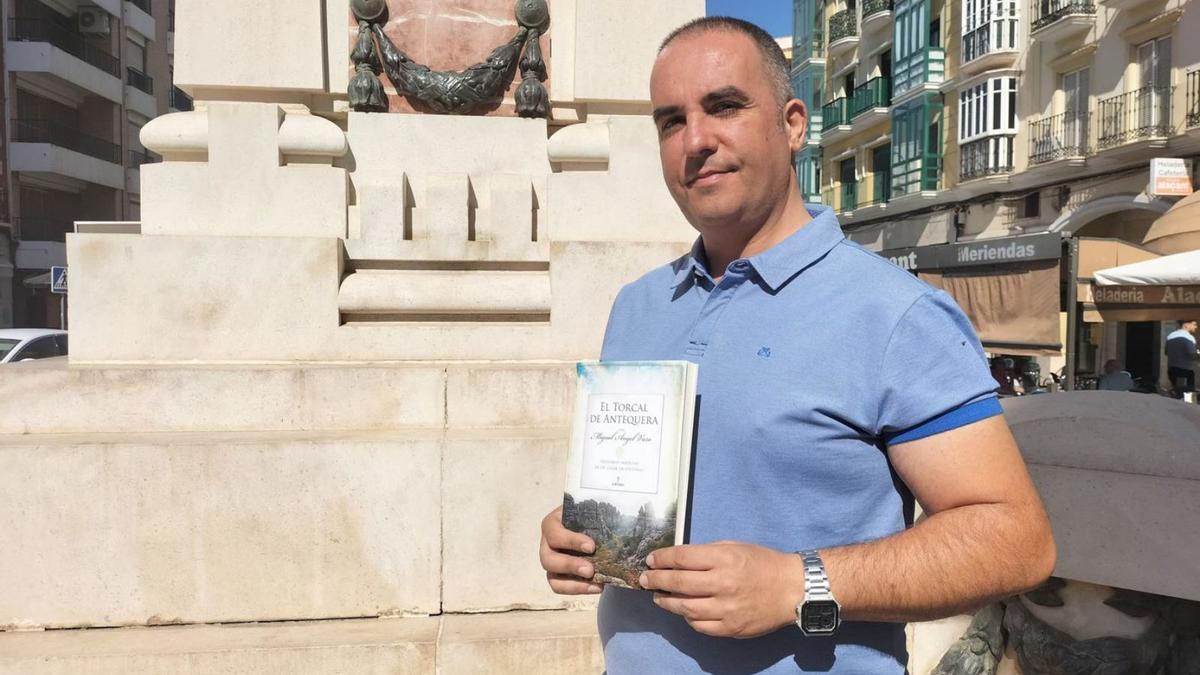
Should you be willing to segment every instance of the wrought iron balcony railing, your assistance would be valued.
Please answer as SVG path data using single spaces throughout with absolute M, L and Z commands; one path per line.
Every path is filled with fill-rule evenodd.
M 14 142 L 47 143 L 115 164 L 120 164 L 120 146 L 114 143 L 85 133 L 76 128 L 49 119 L 13 119 L 12 124 L 12 133 Z
M 144 72 L 129 66 L 126 67 L 126 83 L 133 87 L 150 95 L 154 95 L 154 83 L 152 78 Z
M 67 53 L 115 77 L 119 77 L 119 60 L 111 54 L 86 39 L 83 35 L 64 28 L 52 20 L 36 18 L 24 18 L 18 17 L 10 19 L 10 39 L 17 41 L 46 42 Z
M 1067 16 L 1074 15 L 1096 15 L 1096 4 L 1091 0 L 1033 0 L 1030 15 L 1032 19 L 1031 24 L 1031 31 L 1037 31 Z
M 1029 157 L 1031 164 L 1038 164 L 1061 159 L 1086 157 L 1090 152 L 1089 135 L 1091 115 L 1085 111 L 1073 111 L 1055 115 L 1029 123 L 1030 143 Z
M 829 20 L 829 28 L 828 32 L 830 44 L 844 38 L 858 36 L 857 13 L 855 9 L 851 8 L 836 12 Z
M 1190 128 L 1200 126 L 1200 69 L 1186 74 L 1186 126 Z
M 169 107 L 176 110 L 185 112 L 193 110 L 193 99 L 187 94 L 177 87 L 173 86 L 169 92 Z
M 837 126 L 849 124 L 850 119 L 849 112 L 848 99 L 845 97 L 840 97 L 824 105 L 821 110 L 822 118 L 822 131 L 825 132 Z
M 1172 102 L 1174 87 L 1144 87 L 1137 90 L 1099 100 L 1098 109 L 1100 124 L 1098 146 L 1102 149 L 1150 138 L 1165 138 L 1172 135 Z
M 893 10 L 894 4 L 894 0 L 864 0 L 862 7 L 862 15 L 864 20 L 876 14 Z
M 962 144 L 960 148 L 960 180 L 965 181 L 993 175 L 1007 174 L 1013 172 L 1012 155 L 1013 135 L 1003 135 L 984 138 Z
M 850 101 L 850 113 L 851 119 L 873 108 L 885 108 L 889 106 L 891 101 L 891 83 L 890 78 L 880 76 L 870 79 L 865 83 L 855 88 Z

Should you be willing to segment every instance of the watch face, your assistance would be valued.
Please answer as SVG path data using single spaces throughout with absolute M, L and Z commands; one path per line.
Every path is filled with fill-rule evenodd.
M 837 628 L 839 621 L 839 609 L 837 603 L 833 601 L 811 601 L 803 604 L 801 611 L 800 622 L 802 631 L 807 634 L 830 634 Z

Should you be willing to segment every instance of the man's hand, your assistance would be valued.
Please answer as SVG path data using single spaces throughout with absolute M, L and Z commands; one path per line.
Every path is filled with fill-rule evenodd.
M 657 605 L 685 618 L 693 629 L 705 635 L 742 638 L 749 638 L 772 632 L 795 621 L 795 607 L 804 597 L 804 580 L 803 563 L 799 556 L 751 544 L 726 541 L 711 544 L 675 546 L 654 551 L 648 558 L 650 569 L 641 576 L 640 583 L 644 588 L 657 591 L 653 599 Z
M 594 574 L 593 565 L 588 561 L 579 557 L 577 553 L 590 554 L 595 551 L 595 545 L 590 537 L 566 529 L 561 523 L 562 509 L 561 505 L 546 516 L 541 523 L 540 561 L 547 574 L 547 579 L 551 588 L 555 593 L 567 595 L 596 594 L 602 590 L 602 586 L 591 581 Z

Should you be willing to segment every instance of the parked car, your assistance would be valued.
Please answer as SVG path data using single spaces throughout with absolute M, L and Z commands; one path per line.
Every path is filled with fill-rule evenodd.
M 64 356 L 68 354 L 67 331 L 51 329 L 0 329 L 0 364 L 28 360 Z

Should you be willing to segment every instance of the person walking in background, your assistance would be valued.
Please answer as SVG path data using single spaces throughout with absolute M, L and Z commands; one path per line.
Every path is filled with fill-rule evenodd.
M 1168 335 L 1165 347 L 1168 363 L 1168 375 L 1174 398 L 1181 399 L 1185 392 L 1195 391 L 1195 365 L 1200 359 L 1197 349 L 1196 335 L 1198 322 L 1194 320 L 1180 320 L 1179 328 Z

